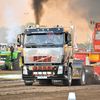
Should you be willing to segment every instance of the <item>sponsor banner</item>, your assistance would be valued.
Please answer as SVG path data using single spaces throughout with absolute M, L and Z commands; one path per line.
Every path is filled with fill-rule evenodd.
M 95 49 L 100 49 L 100 45 L 95 45 Z
M 99 60 L 99 54 L 89 54 L 89 61 L 92 62 L 98 62 Z

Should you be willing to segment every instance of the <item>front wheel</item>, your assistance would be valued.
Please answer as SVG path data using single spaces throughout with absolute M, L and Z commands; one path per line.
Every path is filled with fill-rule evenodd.
M 87 67 L 86 65 L 85 69 L 86 75 L 86 85 L 88 85 L 93 84 L 94 80 L 94 78 L 93 67 L 89 67 L 91 66 Z
M 71 86 L 72 80 L 72 71 L 71 67 L 69 67 L 68 74 L 68 79 L 64 79 L 63 81 L 63 85 L 67 86 Z
M 22 59 L 21 54 L 18 54 L 18 58 L 14 60 L 13 61 L 14 69 L 17 70 L 21 70 L 22 63 Z
M 30 81 L 24 80 L 25 85 L 27 86 L 31 86 L 33 83 L 33 81 Z
M 13 70 L 13 66 L 12 63 L 9 63 L 8 69 L 9 71 Z

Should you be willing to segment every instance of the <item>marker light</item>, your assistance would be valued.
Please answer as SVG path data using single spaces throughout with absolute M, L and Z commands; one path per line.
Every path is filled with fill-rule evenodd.
M 92 20 L 90 20 L 90 24 L 92 24 Z
M 95 20 L 93 20 L 93 25 L 95 22 Z
M 91 21 L 93 20 L 90 20 L 90 24 L 94 23 L 93 24 L 95 23 L 95 20 Z

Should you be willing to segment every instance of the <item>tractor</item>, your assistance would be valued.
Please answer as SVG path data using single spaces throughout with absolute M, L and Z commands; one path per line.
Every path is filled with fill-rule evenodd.
M 11 70 L 9 71 L 14 70 L 20 70 L 22 65 L 22 60 L 21 53 L 19 53 L 21 52 L 11 51 L 9 47 L 8 50 L 3 52 L 1 52 L 0 57 L 0 68 L 3 70 Z

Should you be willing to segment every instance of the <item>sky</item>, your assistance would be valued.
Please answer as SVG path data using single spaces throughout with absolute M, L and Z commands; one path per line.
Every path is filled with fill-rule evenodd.
M 88 0 L 88 3 L 87 0 L 47 0 L 47 2 L 43 3 L 43 14 L 41 15 L 40 24 L 41 25 L 45 25 L 48 27 L 52 27 L 57 24 L 60 25 L 64 26 L 62 27 L 70 26 L 74 26 L 75 28 L 74 32 L 77 34 L 77 43 L 83 43 L 87 41 L 87 33 L 92 39 L 92 35 L 93 31 L 89 28 L 91 27 L 93 30 L 93 25 L 90 26 L 90 20 L 93 20 L 100 21 L 98 15 L 99 17 L 99 10 L 96 8 L 99 8 L 100 2 L 99 4 L 99 0 Z M 16 28 L 13 26 L 20 25 L 24 25 L 29 22 L 36 22 L 35 19 L 34 10 L 32 6 L 32 0 L 0 0 L 0 27 L 6 27 L 10 29 L 10 31 L 6 34 L 8 34 L 8 38 L 11 31 L 13 27 L 13 29 L 12 34 L 16 29 L 18 33 L 20 29 L 21 28 Z

